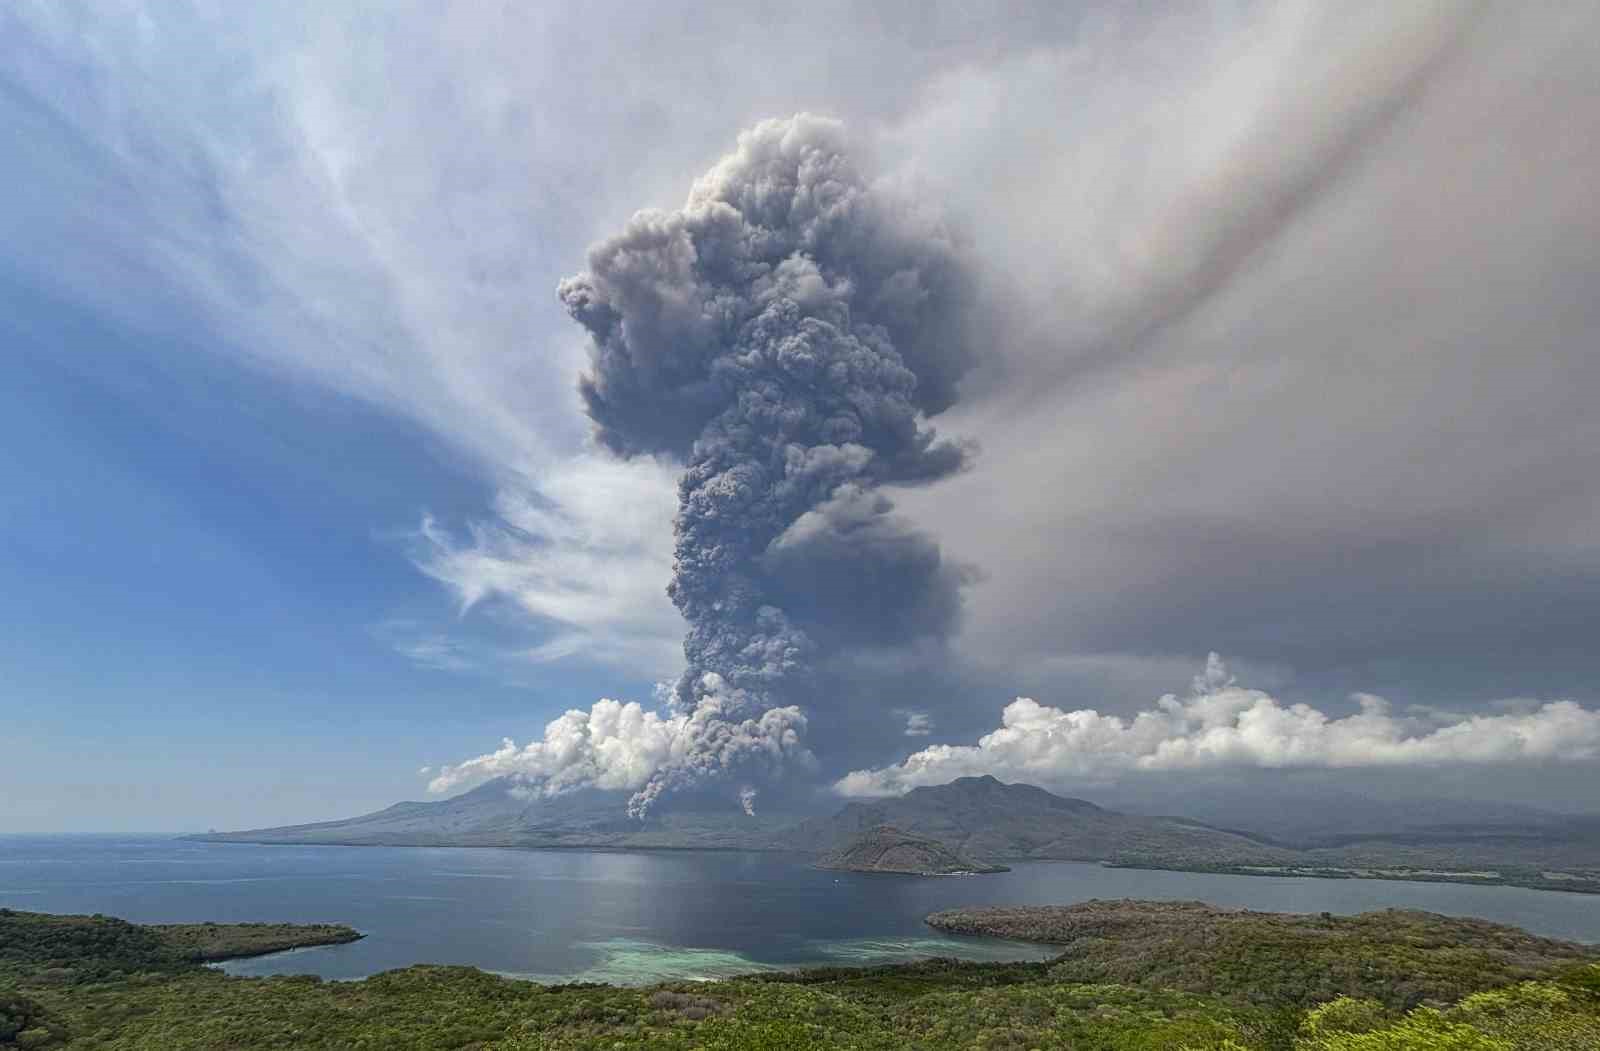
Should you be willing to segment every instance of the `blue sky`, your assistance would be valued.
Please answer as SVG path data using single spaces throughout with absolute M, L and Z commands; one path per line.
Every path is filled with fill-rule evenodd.
M 939 427 L 980 450 L 960 477 L 894 495 L 901 514 L 966 568 L 960 629 L 935 647 L 845 646 L 827 670 L 850 688 L 813 706 L 820 790 L 870 795 L 973 771 L 1093 794 L 1151 764 L 1126 726 L 1160 723 L 1173 786 L 1192 770 L 1275 769 L 1283 754 L 1408 790 L 1468 792 L 1491 763 L 1501 790 L 1535 802 L 1600 808 L 1600 669 L 1590 627 L 1600 616 L 1600 424 L 1595 423 L 1599 133 L 1592 12 L 1526 18 L 1450 5 L 1013 5 L 1002 19 L 960 3 L 541 7 L 411 4 L 40 3 L 0 10 L 0 530 L 0 830 L 189 830 L 329 819 L 395 802 L 507 772 L 544 784 L 569 729 L 596 743 L 600 697 L 655 706 L 656 686 L 680 673 L 683 622 L 668 600 L 677 464 L 598 449 L 574 386 L 588 351 L 554 292 L 638 208 L 672 209 L 755 121 L 809 111 L 838 117 L 883 190 L 948 216 L 965 234 L 983 297 L 971 331 L 977 363 Z M 606 738 L 630 763 L 662 742 Z M 1466 725 L 1469 749 L 1430 734 Z M 1226 756 L 1196 745 L 1211 730 L 1228 742 Z
M 11 759 L 0 774 L 0 828 L 27 830 L 197 827 L 295 819 L 420 795 L 419 765 L 473 753 L 505 732 L 591 698 L 595 669 L 580 658 L 549 666 L 508 656 L 537 645 L 551 632 L 539 622 L 463 614 L 459 598 L 416 566 L 424 515 L 452 528 L 486 514 L 506 465 L 467 427 L 437 417 L 461 406 L 417 407 L 437 378 L 417 370 L 388 384 L 349 374 L 388 354 L 402 357 L 434 334 L 395 321 L 395 273 L 370 262 L 369 246 L 336 234 L 315 275 L 273 273 L 319 251 L 329 200 L 255 206 L 253 192 L 292 192 L 320 160 L 283 144 L 301 130 L 276 110 L 293 100 L 259 78 L 287 44 L 270 24 L 236 25 L 227 10 L 39 5 L 7 11 L 0 94 L 13 192 L 0 268 L 0 430 L 14 454 L 0 462 L 5 543 L 0 549 L 0 637 L 6 671 L 0 704 Z M 549 201 L 506 283 L 526 304 L 518 344 L 552 337 L 562 318 L 548 290 L 569 260 L 537 251 L 550 234 L 574 240 Z M 523 404 L 554 421 L 543 434 L 571 452 L 583 439 L 569 380 L 533 391 Z M 605 669 L 609 688 L 648 696 L 653 678 L 613 661 Z M 305 291 L 278 284 L 304 278 L 347 300 L 308 320 Z M 263 174 L 226 172 L 242 142 Z M 309 32 L 301 13 L 285 12 L 286 33 Z
M 424 509 L 444 517 L 482 509 L 486 485 L 413 425 L 343 398 L 241 369 L 224 359 L 122 328 L 13 284 L 4 293 L 6 347 L 0 428 L 7 447 L 28 452 L 0 465 L 6 538 L 0 606 L 6 675 L 6 721 L 14 755 L 3 776 L 12 821 L 24 828 L 53 828 L 64 806 L 90 827 L 194 827 L 202 806 L 286 819 L 323 808 L 329 795 L 364 807 L 418 794 L 417 765 L 474 751 L 528 713 L 530 694 L 548 709 L 589 700 L 583 667 L 546 668 L 533 691 L 506 668 L 466 673 L 410 660 L 398 649 L 439 631 L 460 631 L 494 645 L 494 625 L 462 625 L 455 602 L 409 560 L 411 540 Z

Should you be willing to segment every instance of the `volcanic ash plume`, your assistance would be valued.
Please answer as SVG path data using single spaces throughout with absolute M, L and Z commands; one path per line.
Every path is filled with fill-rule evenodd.
M 948 617 L 954 591 L 934 545 L 893 516 L 880 485 L 932 482 L 961 468 L 967 450 L 938 438 L 924 420 L 949 406 L 970 359 L 963 331 L 973 287 L 957 246 L 939 219 L 858 173 L 847 153 L 840 123 L 803 115 L 758 125 L 694 187 L 681 210 L 638 212 L 621 233 L 592 248 L 587 271 L 560 283 L 559 297 L 591 337 L 591 366 L 579 385 L 600 442 L 621 455 L 664 453 L 682 460 L 671 598 L 688 622 L 685 670 L 671 704 L 684 729 L 669 758 L 634 796 L 629 811 L 641 815 L 662 792 L 744 766 L 768 773 L 811 758 L 803 743 L 808 674 L 833 611 L 863 619 L 849 593 L 870 589 L 874 616 Z M 848 573 L 839 572 L 841 549 L 848 550 Z

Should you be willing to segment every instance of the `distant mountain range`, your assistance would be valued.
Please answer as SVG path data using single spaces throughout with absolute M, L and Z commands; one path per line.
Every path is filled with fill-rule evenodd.
M 1156 856 L 1271 864 L 1293 859 L 1291 853 L 1243 835 L 1177 819 L 1123 814 L 1023 784 L 1007 785 L 987 776 L 962 778 L 945 785 L 919 788 L 894 799 L 845 805 L 832 816 L 803 818 L 779 813 L 752 818 L 733 808 L 661 810 L 642 821 L 626 817 L 623 794 L 584 790 L 550 798 L 528 794 L 507 778 L 495 779 L 464 794 L 438 802 L 408 802 L 347 820 L 198 836 L 193 838 L 219 842 L 417 846 L 589 847 L 783 850 L 818 854 L 844 846 L 870 829 L 887 824 L 909 835 L 934 840 L 959 853 L 978 858 L 1041 858 L 1071 860 L 1134 860 Z
M 551 798 L 529 793 L 505 777 L 444 801 L 404 803 L 347 820 L 190 837 L 211 842 L 409 846 L 471 846 L 639 849 L 724 849 L 789 851 L 815 855 L 841 850 L 883 825 L 911 838 L 933 841 L 959 856 L 988 862 L 1017 859 L 1099 861 L 1121 866 L 1279 875 L 1359 876 L 1512 884 L 1600 892 L 1600 818 L 1495 814 L 1489 823 L 1430 825 L 1373 833 L 1345 832 L 1293 842 L 1249 831 L 1221 828 L 1189 819 L 1123 813 L 1025 784 L 1006 784 L 986 775 L 913 790 L 900 797 L 847 804 L 827 817 L 766 812 L 754 818 L 724 803 L 710 809 L 684 805 L 658 811 L 642 822 L 625 816 L 625 794 L 585 789 Z
M 626 814 L 627 793 L 585 789 L 551 797 L 527 792 L 510 778 L 496 778 L 458 796 L 435 802 L 402 802 L 376 812 L 344 820 L 198 836 L 193 838 L 216 842 L 406 846 L 587 847 L 719 849 L 774 849 L 776 831 L 795 823 L 799 816 L 775 814 L 754 818 L 725 803 L 715 809 L 687 808 L 659 809 L 641 822 Z

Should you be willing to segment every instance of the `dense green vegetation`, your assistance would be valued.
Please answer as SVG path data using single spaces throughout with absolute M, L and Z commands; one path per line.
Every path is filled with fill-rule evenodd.
M 106 916 L 59 916 L 0 909 L 0 974 L 19 973 L 53 982 L 66 981 L 81 983 L 132 973 L 179 971 L 189 966 L 182 953 L 153 929 Z
M 722 1051 L 941 1048 L 1244 1051 L 1593 1051 L 1600 1046 L 1600 966 L 1579 962 L 1586 951 L 1497 926 L 1411 914 L 1373 914 L 1340 926 L 1326 942 L 1348 964 L 1317 975 L 1328 1002 L 1306 1010 L 1307 982 L 1293 960 L 1310 938 L 1295 918 L 1249 914 L 1252 923 L 1229 929 L 1249 932 L 1211 950 L 1205 937 L 1180 938 L 1184 927 L 1161 905 L 1122 903 L 1116 937 L 1129 937 L 1137 947 L 1097 952 L 1086 966 L 1106 972 L 1087 980 L 1069 963 L 970 964 L 947 961 L 862 969 L 835 968 L 639 989 L 589 985 L 542 986 L 459 967 L 416 966 L 356 982 L 324 982 L 313 977 L 233 978 L 195 964 L 195 942 L 109 918 L 0 913 L 0 1047 L 85 1049 L 446 1048 L 557 1051 L 606 1048 Z M 1190 961 L 1175 968 L 1132 968 L 1135 956 L 1149 952 Z M 1206 967 L 1225 964 L 1211 988 L 1181 989 Z M 1441 965 L 1454 952 L 1463 966 Z
M 1594 949 L 1534 935 L 1499 924 L 1416 911 L 1388 910 L 1352 916 L 1280 914 L 1221 909 L 1198 902 L 1093 901 L 1066 907 L 977 908 L 935 913 L 928 923 L 946 932 L 1046 942 L 1061 946 L 1064 955 L 1049 971 L 1057 981 L 1151 985 L 1219 996 L 1243 1002 L 1307 1007 L 1345 995 L 1375 999 L 1395 1010 L 1454 999 L 1477 989 L 1509 984 L 1594 958 Z
M 68 971 L 75 983 L 128 973 L 181 972 L 198 963 L 258 955 L 294 948 L 344 943 L 360 939 L 361 933 L 347 926 L 327 924 L 224 924 L 138 925 L 106 916 L 61 916 L 0 909 L 0 975 L 26 967 L 31 973 L 49 976 Z
M 206 962 L 269 954 L 295 948 L 347 943 L 363 937 L 358 931 L 343 925 L 323 924 L 282 924 L 260 923 L 230 924 L 205 923 L 201 924 L 155 925 L 148 928 L 158 934 L 165 944 L 182 953 L 187 960 Z

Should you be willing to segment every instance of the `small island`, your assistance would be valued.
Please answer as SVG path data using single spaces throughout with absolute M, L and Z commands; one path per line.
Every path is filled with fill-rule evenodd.
M 917 875 L 964 875 L 1007 871 L 1007 867 L 977 860 L 960 853 L 934 839 L 911 834 L 889 825 L 880 825 L 867 831 L 840 848 L 822 855 L 814 865 L 819 869 Z

